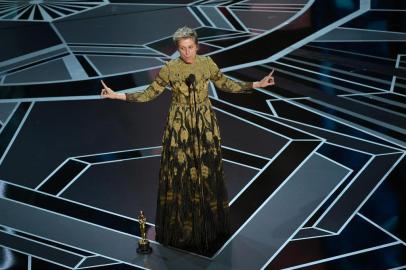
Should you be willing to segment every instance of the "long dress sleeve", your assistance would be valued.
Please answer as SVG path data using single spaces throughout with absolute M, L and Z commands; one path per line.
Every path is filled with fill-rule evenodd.
M 214 83 L 217 88 L 221 90 L 226 92 L 239 93 L 248 93 L 252 92 L 253 84 L 253 82 L 246 82 L 242 81 L 238 82 L 229 78 L 223 74 L 214 61 L 209 56 L 207 57 L 210 74 L 210 80 Z
M 169 69 L 167 63 L 166 63 L 161 69 L 158 74 L 154 80 L 143 92 L 128 93 L 124 94 L 126 95 L 126 101 L 133 102 L 145 102 L 150 101 L 154 99 L 163 92 L 165 88 L 169 83 Z

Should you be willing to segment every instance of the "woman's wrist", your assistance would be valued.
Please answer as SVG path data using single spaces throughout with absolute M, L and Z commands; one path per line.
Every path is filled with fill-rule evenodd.
M 125 100 L 126 100 L 126 96 L 125 93 L 115 93 L 114 99 Z

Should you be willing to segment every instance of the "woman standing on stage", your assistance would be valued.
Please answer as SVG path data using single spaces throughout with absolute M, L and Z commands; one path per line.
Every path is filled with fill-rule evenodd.
M 103 88 L 101 94 L 103 98 L 118 99 L 133 102 L 144 102 L 152 100 L 164 91 L 165 87 L 169 85 L 172 89 L 172 97 L 162 141 L 162 149 L 155 225 L 156 233 L 156 240 L 160 243 L 205 254 L 209 252 L 225 239 L 229 233 L 229 203 L 224 178 L 221 148 L 221 140 L 217 120 L 208 95 L 208 87 L 209 81 L 213 81 L 216 87 L 224 91 L 239 93 L 255 88 L 264 87 L 275 84 L 271 73 L 258 82 L 237 82 L 225 77 L 210 57 L 197 55 L 198 47 L 198 40 L 196 32 L 192 29 L 187 27 L 183 27 L 174 32 L 173 39 L 181 56 L 176 59 L 166 62 L 155 79 L 144 92 L 126 94 L 115 92 L 103 83 Z

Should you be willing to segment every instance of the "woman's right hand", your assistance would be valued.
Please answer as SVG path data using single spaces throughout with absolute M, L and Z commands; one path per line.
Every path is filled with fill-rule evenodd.
M 103 82 L 103 80 L 101 80 L 102 85 L 103 87 L 101 91 L 101 97 L 103 98 L 116 99 L 116 93 Z

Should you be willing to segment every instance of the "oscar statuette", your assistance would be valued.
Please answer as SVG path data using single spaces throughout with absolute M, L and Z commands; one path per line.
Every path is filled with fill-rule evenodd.
M 148 254 L 152 252 L 152 249 L 148 240 L 146 237 L 146 219 L 143 213 L 143 211 L 140 211 L 140 214 L 138 218 L 139 220 L 140 228 L 140 232 L 141 238 L 138 242 L 138 244 L 137 253 L 142 254 Z

